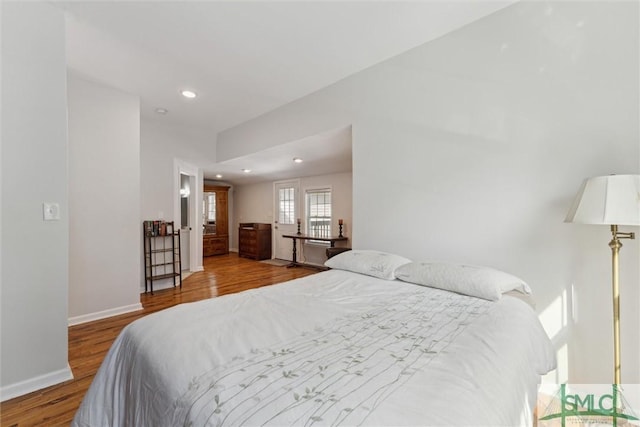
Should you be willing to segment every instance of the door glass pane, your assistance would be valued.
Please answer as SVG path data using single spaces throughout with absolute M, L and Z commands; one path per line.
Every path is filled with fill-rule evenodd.
M 291 187 L 279 189 L 279 220 L 278 218 L 280 224 L 292 224 L 296 221 L 295 214 L 296 216 L 295 207 L 295 189 Z

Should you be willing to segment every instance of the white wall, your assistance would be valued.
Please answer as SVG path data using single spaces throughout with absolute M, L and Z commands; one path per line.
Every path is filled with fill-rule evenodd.
M 230 235 L 230 247 L 238 248 L 238 231 L 240 223 L 256 222 L 261 223 L 271 223 L 273 228 L 273 182 L 261 182 L 256 184 L 239 185 L 234 188 L 234 216 L 229 218 L 230 223 L 233 231 Z
M 2 124 L 1 128 L 2 142 L 2 201 L 0 331 L 0 398 L 4 400 L 72 378 L 67 362 L 68 230 L 67 157 L 65 34 L 63 12 L 45 3 L 1 2 L 2 67 Z M 57 202 L 60 207 L 60 220 L 43 222 L 42 202 Z
M 273 228 L 274 208 L 274 182 L 263 182 L 254 184 L 236 186 L 234 193 L 234 205 L 235 215 L 230 221 L 233 225 L 233 232 L 231 236 L 232 247 L 238 248 L 238 228 L 240 223 L 250 222 L 271 223 Z M 334 174 L 299 178 L 301 195 L 304 195 L 307 189 L 332 188 L 332 216 L 335 220 L 335 233 L 337 236 L 337 219 L 340 218 L 344 220 L 343 234 L 350 239 L 346 246 L 352 244 L 352 173 L 340 173 Z M 324 246 L 304 244 L 301 261 L 317 264 L 322 264 L 326 259 Z
M 70 324 L 78 323 L 142 308 L 139 301 L 140 245 L 141 226 L 139 222 L 140 210 L 140 104 L 138 97 L 82 79 L 70 71 L 68 81 L 69 142 L 69 207 L 70 217 L 69 240 L 69 310 Z
M 161 213 L 165 220 L 173 220 L 174 198 L 174 159 L 179 159 L 200 167 L 215 161 L 215 138 L 208 133 L 173 125 L 169 125 L 153 120 L 143 118 L 141 122 L 141 188 L 142 218 L 149 219 L 158 219 Z
M 196 177 L 196 189 L 191 193 L 199 201 L 202 197 L 203 176 L 201 168 L 207 164 L 215 161 L 215 140 L 209 133 L 178 126 L 165 124 L 158 120 L 143 119 L 141 123 L 141 214 L 140 221 L 152 219 L 163 219 L 167 221 L 180 220 L 174 213 L 175 206 L 179 198 L 179 169 L 188 165 L 194 168 L 193 172 Z M 201 217 L 198 216 L 200 222 L 194 225 L 191 238 L 196 257 L 190 261 L 195 264 L 195 270 L 202 270 L 202 229 Z M 172 280 L 154 283 L 154 290 L 172 286 Z M 141 273 L 140 280 L 140 287 L 144 291 L 144 279 Z
M 448 35 L 375 66 L 263 116 L 219 134 L 218 155 L 220 161 L 347 124 L 353 124 L 353 218 L 355 247 L 388 250 L 416 259 L 441 259 L 495 266 L 525 278 L 534 290 L 541 318 L 558 351 L 559 369 L 549 380 L 607 384 L 612 380 L 612 352 L 609 233 L 607 227 L 563 224 L 564 216 L 583 178 L 596 175 L 640 172 L 638 2 L 521 2 Z M 626 240 L 621 260 L 623 382 L 640 383 L 639 290 L 639 242 Z

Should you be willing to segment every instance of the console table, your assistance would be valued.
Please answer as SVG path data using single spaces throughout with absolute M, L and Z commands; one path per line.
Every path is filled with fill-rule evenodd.
M 293 243 L 292 248 L 292 263 L 287 267 L 306 266 L 312 266 L 306 264 L 297 262 L 297 246 L 296 244 L 297 240 L 306 241 L 311 240 L 316 241 L 329 242 L 331 247 L 335 247 L 335 242 L 340 241 L 346 241 L 349 239 L 343 236 L 341 237 L 337 236 L 333 237 L 319 237 L 311 236 L 303 234 L 285 234 L 281 237 L 287 238 L 291 238 Z

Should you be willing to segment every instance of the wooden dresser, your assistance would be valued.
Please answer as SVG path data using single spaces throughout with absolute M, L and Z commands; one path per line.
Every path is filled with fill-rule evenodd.
M 239 256 L 259 260 L 270 259 L 272 246 L 271 239 L 271 224 L 265 223 L 239 223 Z
M 228 236 L 219 236 L 215 234 L 203 234 L 203 256 L 208 257 L 206 256 L 220 255 L 229 253 L 229 247 Z

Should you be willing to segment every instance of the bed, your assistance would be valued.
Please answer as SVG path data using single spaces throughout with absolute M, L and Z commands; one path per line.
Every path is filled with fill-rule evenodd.
M 264 425 L 289 426 L 333 425 L 436 425 L 532 425 L 539 376 L 555 368 L 554 351 L 531 306 L 505 292 L 528 292 L 527 284 L 502 291 L 500 283 L 498 299 L 480 298 L 449 290 L 479 273 L 468 269 L 446 273 L 429 271 L 425 280 L 424 266 L 406 269 L 401 281 L 403 261 L 388 262 L 388 254 L 373 252 L 367 261 L 364 252 L 352 251 L 332 258 L 334 269 L 289 282 L 175 307 L 144 317 L 127 326 L 114 342 L 74 418 L 73 426 L 241 426 Z M 434 286 L 424 286 L 420 281 L 438 282 L 438 274 L 442 280 Z

